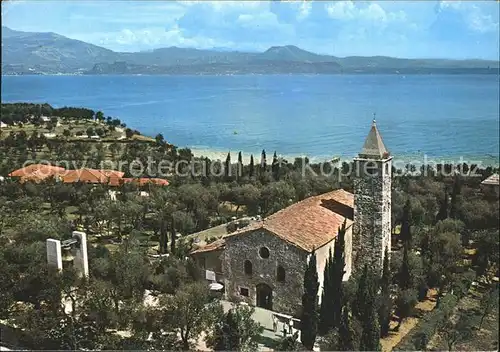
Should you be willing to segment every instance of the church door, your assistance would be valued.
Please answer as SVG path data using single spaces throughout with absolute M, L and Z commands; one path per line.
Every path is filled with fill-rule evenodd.
M 267 284 L 261 283 L 256 286 L 256 304 L 257 306 L 265 309 L 272 310 L 272 289 Z

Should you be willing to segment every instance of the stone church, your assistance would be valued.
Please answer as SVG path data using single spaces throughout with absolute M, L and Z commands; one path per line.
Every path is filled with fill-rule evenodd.
M 246 302 L 251 305 L 295 316 L 300 315 L 304 271 L 310 255 L 314 251 L 317 258 L 317 269 L 320 286 L 319 294 L 321 298 L 324 268 L 331 249 L 333 253 L 334 242 L 339 228 L 346 220 L 345 252 L 346 268 L 344 280 L 348 280 L 354 268 L 362 266 L 366 263 L 375 268 L 381 268 L 385 251 L 390 253 L 391 243 L 391 186 L 392 158 L 385 147 L 374 120 L 361 152 L 354 160 L 354 194 L 341 189 L 308 198 L 292 205 L 258 222 L 241 229 L 192 252 L 192 256 L 203 269 L 214 274 L 211 280 L 220 282 L 224 287 L 226 299 Z

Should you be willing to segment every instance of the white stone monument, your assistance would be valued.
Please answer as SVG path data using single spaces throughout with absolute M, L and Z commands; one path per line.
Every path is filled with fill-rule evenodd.
M 47 259 L 48 265 L 53 267 L 60 271 L 63 267 L 62 264 L 62 260 L 61 243 L 59 240 L 51 239 L 47 239 L 46 243 L 47 253 Z
M 76 249 L 76 253 L 74 263 L 76 270 L 82 275 L 88 277 L 89 274 L 88 263 L 87 246 L 86 233 L 77 231 L 73 231 L 73 238 L 77 238 L 79 245 Z
M 62 241 L 51 239 L 47 239 L 46 243 L 47 253 L 47 259 L 48 265 L 57 268 L 57 270 L 63 270 L 62 249 L 67 250 L 74 251 L 73 265 L 79 275 L 82 276 L 88 277 L 89 273 L 88 266 L 87 242 L 85 232 L 73 231 L 71 239 Z

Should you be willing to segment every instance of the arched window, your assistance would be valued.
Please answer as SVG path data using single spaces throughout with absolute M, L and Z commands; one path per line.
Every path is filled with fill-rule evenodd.
M 259 250 L 259 254 L 261 258 L 265 259 L 269 258 L 270 253 L 268 248 L 266 247 L 261 247 Z
M 369 161 L 364 164 L 365 169 L 365 173 L 372 176 L 377 176 L 379 172 L 377 165 L 375 162 L 371 162 Z
M 385 169 L 386 175 L 389 175 L 389 165 L 387 162 L 385 165 Z
M 284 282 L 285 280 L 285 270 L 282 266 L 278 266 L 277 269 L 277 281 L 280 282 Z
M 244 265 L 244 271 L 246 275 L 252 275 L 252 271 L 253 271 L 252 267 L 252 263 L 248 260 L 245 260 Z

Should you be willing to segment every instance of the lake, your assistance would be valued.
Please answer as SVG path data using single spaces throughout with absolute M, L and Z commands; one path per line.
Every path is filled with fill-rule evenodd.
M 2 76 L 2 102 L 46 102 L 56 107 L 67 106 L 80 106 L 103 111 L 105 115 L 119 118 L 130 127 L 152 137 L 161 132 L 167 141 L 181 147 L 187 146 L 206 154 L 210 151 L 254 153 L 258 155 L 263 148 L 270 155 L 275 151 L 286 156 L 306 155 L 316 160 L 334 157 L 350 158 L 360 151 L 375 112 L 377 124 L 387 147 L 395 157 L 420 158 L 425 155 L 435 160 L 441 158 L 458 162 L 460 157 L 469 162 L 498 163 L 499 145 L 499 81 L 496 75 L 247 75 L 243 76 Z

